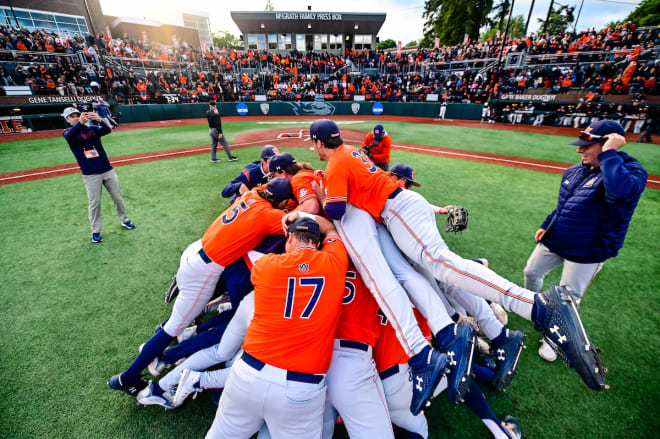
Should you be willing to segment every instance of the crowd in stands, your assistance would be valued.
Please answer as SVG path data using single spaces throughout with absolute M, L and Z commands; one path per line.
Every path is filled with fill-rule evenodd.
M 551 36 L 539 35 L 505 42 L 492 39 L 481 42 L 465 42 L 456 46 L 400 51 L 346 50 L 342 56 L 325 52 L 302 52 L 294 50 L 287 54 L 248 50 L 194 48 L 184 42 L 171 46 L 106 36 L 58 35 L 44 31 L 0 27 L 0 85 L 30 85 L 35 93 L 70 94 L 102 94 L 122 103 L 142 103 L 159 102 L 169 95 L 177 95 L 177 102 L 254 100 L 256 95 L 265 95 L 268 100 L 315 100 L 319 94 L 327 100 L 352 100 L 354 95 L 365 95 L 367 100 L 424 101 L 430 93 L 447 102 L 481 102 L 498 97 L 503 93 L 521 93 L 530 88 L 542 89 L 549 93 L 566 93 L 576 89 L 601 94 L 660 94 L 657 82 L 657 29 L 637 29 L 635 25 L 626 25 Z M 500 55 L 517 53 L 526 56 L 525 68 L 507 68 L 497 61 Z M 469 65 L 459 69 L 448 69 L 448 62 L 456 65 L 471 60 Z

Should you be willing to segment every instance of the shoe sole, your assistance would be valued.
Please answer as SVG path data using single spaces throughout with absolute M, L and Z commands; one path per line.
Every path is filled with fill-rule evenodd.
M 182 373 L 177 386 L 177 389 L 172 399 L 172 402 L 175 407 L 177 407 L 181 405 L 189 395 L 189 394 L 184 397 L 180 391 L 184 388 L 182 384 L 187 379 L 191 372 L 191 369 L 185 369 Z
M 131 227 L 124 224 L 122 224 L 122 227 L 127 228 L 125 229 L 131 230 L 136 228 L 136 226 L 134 225 Z
M 137 401 L 137 405 L 142 407 L 149 406 L 159 406 L 165 409 L 166 410 L 171 410 L 175 407 L 172 407 L 168 406 L 166 402 L 165 403 L 161 401 L 155 397 L 144 398 L 140 399 L 138 395 Z
M 574 340 L 573 344 L 575 348 L 573 352 L 566 352 L 566 349 L 560 347 L 548 336 L 544 334 L 544 339 L 563 360 L 579 374 L 585 384 L 593 390 L 600 391 L 609 389 L 609 385 L 605 384 L 605 374 L 607 371 L 604 367 L 599 354 L 599 350 L 592 343 L 585 330 L 572 298 L 568 294 L 558 293 L 552 288 L 554 294 L 558 295 L 559 305 L 556 311 L 560 313 L 562 319 L 566 322 L 572 322 L 572 325 L 568 324 L 566 326 L 569 332 L 569 340 Z
M 495 377 L 493 384 L 497 391 L 505 391 L 510 385 L 513 379 L 517 373 L 517 366 L 522 350 L 526 347 L 524 343 L 526 336 L 523 334 L 518 347 L 513 365 L 509 371 L 499 378 Z
M 548 355 L 545 351 L 546 351 L 545 346 L 546 342 L 539 347 L 538 351 L 538 355 L 544 360 L 548 362 L 552 362 L 556 361 L 557 357 L 557 355 L 551 347 L 550 350 L 552 354 Z M 549 344 L 548 347 L 550 347 Z M 544 340 L 545 342 L 545 337 Z
M 460 382 L 458 384 L 456 394 L 453 400 L 450 392 L 449 391 L 450 401 L 455 404 L 459 404 L 464 402 L 464 395 L 468 390 L 471 384 L 472 380 L 472 368 L 474 351 L 476 346 L 476 336 L 474 331 L 470 340 L 468 341 L 469 349 L 468 363 L 464 373 L 461 376 Z M 449 376 L 448 379 L 449 382 Z

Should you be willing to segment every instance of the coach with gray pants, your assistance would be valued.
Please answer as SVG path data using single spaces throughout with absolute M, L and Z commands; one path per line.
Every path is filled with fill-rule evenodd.
M 101 203 L 102 189 L 104 185 L 115 204 L 119 218 L 124 228 L 131 229 L 137 227 L 127 217 L 124 201 L 121 194 L 120 187 L 117 175 L 109 161 L 100 139 L 103 136 L 111 132 L 110 128 L 101 122 L 102 120 L 98 114 L 91 112 L 81 112 L 76 108 L 70 107 L 64 110 L 63 115 L 70 128 L 64 130 L 63 134 L 80 167 L 89 200 L 89 217 L 92 233 L 92 243 L 102 242 L 101 231 L 102 224 L 101 215 Z
M 211 138 L 211 162 L 214 163 L 219 162 L 216 155 L 218 142 L 221 143 L 227 155 L 229 161 L 233 161 L 237 160 L 237 157 L 233 156 L 229 146 L 223 134 L 221 120 L 217 107 L 216 101 L 209 101 L 209 109 L 206 114 L 209 126 L 209 134 Z

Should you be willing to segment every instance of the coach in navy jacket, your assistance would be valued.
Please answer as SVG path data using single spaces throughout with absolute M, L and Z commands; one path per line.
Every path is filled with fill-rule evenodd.
M 607 259 L 616 256 L 624 241 L 630 221 L 647 182 L 647 173 L 639 162 L 620 150 L 625 144 L 625 131 L 618 122 L 602 120 L 594 123 L 581 134 L 580 139 L 570 144 L 578 146 L 577 152 L 582 155 L 582 162 L 567 169 L 562 177 L 557 206 L 545 220 L 534 236 L 538 244 L 529 259 L 525 271 L 525 287 L 538 292 L 542 287 L 544 276 L 558 265 L 564 264 L 560 284 L 569 286 L 573 291 L 575 300 L 579 303 L 586 289 Z M 547 357 L 542 353 L 543 345 L 539 352 L 543 358 L 551 360 L 553 355 L 549 349 Z

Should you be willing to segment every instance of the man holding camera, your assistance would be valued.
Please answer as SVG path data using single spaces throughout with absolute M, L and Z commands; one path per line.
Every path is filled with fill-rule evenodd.
M 623 243 L 631 219 L 647 180 L 647 173 L 639 162 L 620 150 L 626 144 L 624 127 L 619 123 L 609 120 L 601 120 L 591 124 L 572 145 L 578 146 L 577 152 L 582 156 L 582 161 L 564 172 L 560 188 L 557 207 L 545 220 L 535 234 L 534 238 L 537 244 L 525 267 L 525 288 L 535 291 L 541 290 L 545 275 L 557 266 L 564 264 L 560 284 L 570 287 L 574 300 L 579 303 L 587 287 L 600 270 L 607 259 L 616 256 Z M 539 355 L 547 361 L 555 361 L 556 353 L 544 342 L 539 350 Z
M 80 167 L 89 200 L 89 217 L 92 233 L 91 243 L 99 243 L 103 241 L 101 234 L 101 201 L 102 189 L 104 185 L 115 204 L 119 218 L 123 227 L 130 230 L 136 227 L 127 217 L 124 201 L 121 194 L 118 178 L 116 173 L 109 161 L 100 139 L 104 135 L 109 134 L 111 130 L 102 120 L 98 114 L 93 112 L 82 112 L 76 108 L 70 107 L 65 109 L 62 115 L 71 127 L 64 130 L 63 134 Z
M 362 149 L 372 161 L 377 166 L 386 172 L 389 171 L 390 154 L 392 143 L 391 138 L 382 125 L 379 124 L 374 126 L 373 131 L 367 134 L 363 142 Z

